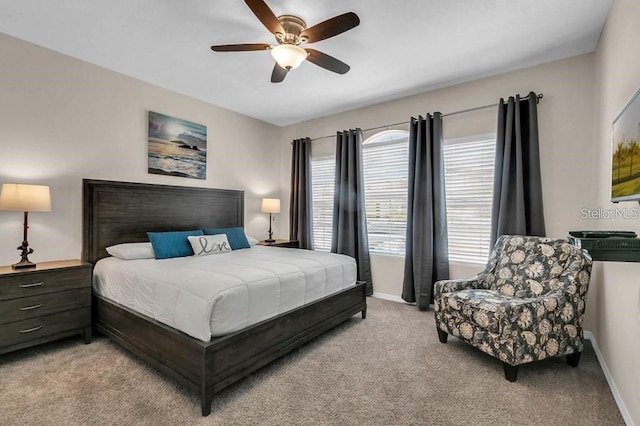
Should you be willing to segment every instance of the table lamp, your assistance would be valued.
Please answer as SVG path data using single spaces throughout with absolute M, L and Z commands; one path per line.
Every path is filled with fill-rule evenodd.
M 30 262 L 27 256 L 35 251 L 29 247 L 27 236 L 28 230 L 28 212 L 46 212 L 51 211 L 50 187 L 42 185 L 16 184 L 8 183 L 2 185 L 2 189 L 0 193 L 0 210 L 9 211 L 20 211 L 24 212 L 23 232 L 23 240 L 21 245 L 16 249 L 21 250 L 21 261 L 12 265 L 12 269 L 18 269 L 35 267 L 36 263 Z
M 280 213 L 280 199 L 268 198 L 263 198 L 261 206 L 261 212 L 265 213 L 269 213 L 269 222 L 270 224 L 268 234 L 268 239 L 264 240 L 267 242 L 275 242 L 275 239 L 272 238 L 272 229 L 271 225 L 272 221 L 272 213 Z

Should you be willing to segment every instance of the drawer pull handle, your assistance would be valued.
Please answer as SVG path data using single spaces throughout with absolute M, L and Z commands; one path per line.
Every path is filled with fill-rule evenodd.
M 35 282 L 37 283 L 25 284 L 20 285 L 20 288 L 25 288 L 38 287 L 43 285 L 45 283 L 43 282 Z
M 22 307 L 18 308 L 22 311 L 26 311 L 35 309 L 39 308 L 43 306 L 43 304 L 36 304 L 38 305 L 34 305 Z
M 43 329 L 43 325 L 42 325 L 28 329 L 22 330 L 20 330 L 20 333 L 25 334 L 23 333 L 28 333 L 36 331 L 41 329 L 42 327 Z

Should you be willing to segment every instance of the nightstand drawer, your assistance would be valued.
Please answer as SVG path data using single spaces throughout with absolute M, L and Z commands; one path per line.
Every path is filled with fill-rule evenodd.
M 4 324 L 42 316 L 64 311 L 77 309 L 90 306 L 91 302 L 91 289 L 86 288 L 84 289 L 71 290 L 9 300 L 4 301 L 0 301 L 0 324 Z
M 90 325 L 91 321 L 90 307 L 84 308 L 15 322 L 0 326 L 0 354 L 2 347 L 14 345 L 72 330 L 79 330 Z
M 89 288 L 91 281 L 91 267 L 85 267 L 83 268 L 53 270 L 17 275 L 8 275 L 0 276 L 0 300 L 5 300 L 32 296 L 66 290 L 81 288 Z

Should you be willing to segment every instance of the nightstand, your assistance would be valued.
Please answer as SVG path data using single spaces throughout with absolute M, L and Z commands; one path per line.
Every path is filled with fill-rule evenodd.
M 81 333 L 86 344 L 91 342 L 91 291 L 92 265 L 78 260 L 66 260 L 68 261 L 44 262 L 38 263 L 35 268 L 14 270 L 10 266 L 0 267 L 0 354 L 36 345 Z
M 268 242 L 264 241 L 264 240 L 257 243 L 257 245 L 267 246 L 274 247 L 295 248 L 299 248 L 299 242 L 298 240 L 276 239 L 275 242 Z

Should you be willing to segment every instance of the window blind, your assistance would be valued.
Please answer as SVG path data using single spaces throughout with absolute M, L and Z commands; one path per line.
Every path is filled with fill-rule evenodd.
M 408 131 L 387 131 L 373 136 L 366 141 L 363 146 L 363 162 L 365 194 L 365 207 L 367 220 L 369 247 L 371 252 L 398 255 L 404 255 L 407 212 L 408 158 Z
M 491 213 L 492 205 L 494 163 L 495 147 L 495 136 L 477 136 L 479 137 L 451 140 L 445 141 L 444 150 L 445 182 L 447 213 L 449 258 L 454 262 L 486 264 L 490 250 Z
M 335 159 L 332 155 L 323 157 L 312 158 L 311 164 L 312 182 L 313 233 L 314 245 L 314 250 L 329 252 L 331 248 L 332 232 L 332 223 L 335 177 Z

